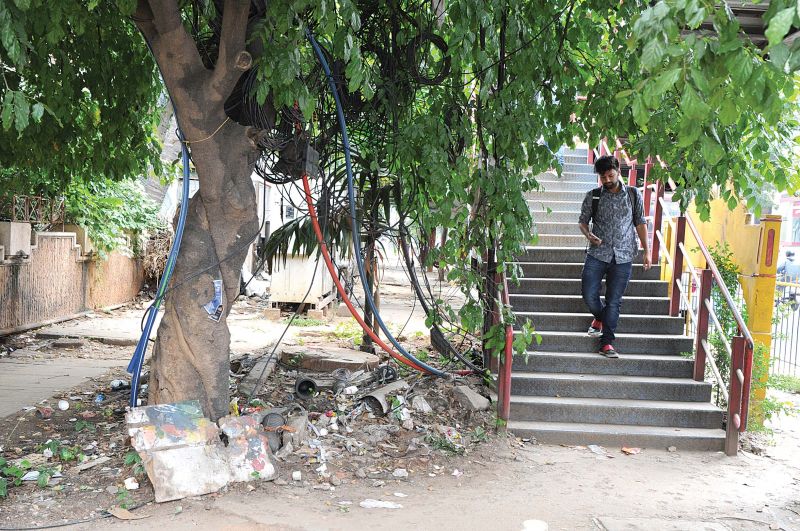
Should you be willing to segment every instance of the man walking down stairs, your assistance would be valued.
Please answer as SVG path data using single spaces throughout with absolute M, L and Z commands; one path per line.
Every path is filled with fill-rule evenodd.
M 528 200 L 539 234 L 538 243 L 518 259 L 523 274 L 520 285 L 511 287 L 511 302 L 520 324 L 529 318 L 542 338 L 541 345 L 531 345 L 526 356 L 516 356 L 513 363 L 509 429 L 518 436 L 534 436 L 541 443 L 586 445 L 590 444 L 707 450 L 723 450 L 725 436 L 722 411 L 711 403 L 711 384 L 692 380 L 693 359 L 686 354 L 693 351 L 693 339 L 685 335 L 683 318 L 668 316 L 667 282 L 660 281 L 660 266 L 645 270 L 639 260 L 633 264 L 614 344 L 623 354 L 619 359 L 609 359 L 597 353 L 597 339 L 587 336 L 587 324 L 593 320 L 581 297 L 581 275 L 585 258 L 586 238 L 576 228 L 582 201 L 588 191 L 597 187 L 597 178 L 587 160 L 587 149 L 565 150 L 564 170 L 561 177 L 548 173 L 539 180 L 545 190 L 531 195 Z

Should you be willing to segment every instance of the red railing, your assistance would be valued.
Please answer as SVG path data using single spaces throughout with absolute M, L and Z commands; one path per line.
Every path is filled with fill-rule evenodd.
M 511 380 L 513 357 L 513 340 L 514 338 L 513 325 L 508 323 L 505 329 L 505 346 L 503 355 L 501 357 L 498 372 L 498 417 L 504 422 L 503 429 L 507 423 L 510 416 L 510 402 Z M 497 286 L 502 286 L 502 293 L 500 293 L 500 298 L 504 307 L 509 307 L 510 303 L 508 285 L 504 274 L 501 274 L 501 279 Z M 495 316 L 498 320 L 500 316 Z
M 687 318 L 695 327 L 695 354 L 693 376 L 696 381 L 704 381 L 707 366 L 717 382 L 719 391 L 727 403 L 727 417 L 725 451 L 729 455 L 736 455 L 738 448 L 738 433 L 746 431 L 751 386 L 754 342 L 749 330 L 697 228 L 691 218 L 683 214 L 676 217 L 674 221 L 664 217 L 667 206 L 662 183 L 658 182 L 652 241 L 653 262 L 658 259 L 658 251 L 663 252 L 664 260 L 672 270 L 670 305 L 670 316 L 679 316 L 683 301 Z M 708 340 L 710 324 L 715 329 L 724 349 L 731 358 L 728 387 L 714 359 Z M 723 300 L 736 321 L 738 334 L 729 339 L 716 314 L 712 298 L 712 291 L 715 283 Z M 686 232 L 687 225 L 708 268 L 699 270 L 692 264 L 686 245 Z M 692 307 L 690 290 L 684 287 L 682 280 L 684 270 L 688 271 L 692 283 L 699 288 L 697 313 Z M 673 226 L 674 251 L 671 255 L 662 229 L 662 223 L 664 219 Z

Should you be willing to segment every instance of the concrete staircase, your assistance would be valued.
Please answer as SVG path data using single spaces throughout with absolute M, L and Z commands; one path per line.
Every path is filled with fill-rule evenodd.
M 527 355 L 515 357 L 512 371 L 510 430 L 519 436 L 534 436 L 541 443 L 652 447 L 704 450 L 723 450 L 725 436 L 722 411 L 711 403 L 711 384 L 692 380 L 693 360 L 681 354 L 693 350 L 692 339 L 683 334 L 683 320 L 668 316 L 667 282 L 661 282 L 658 266 L 646 271 L 637 264 L 623 301 L 622 312 L 615 345 L 620 353 L 620 359 L 608 359 L 597 353 L 599 342 L 586 333 L 592 318 L 580 296 L 580 279 L 586 244 L 576 224 L 585 192 L 597 186 L 597 178 L 587 160 L 587 149 L 565 150 L 565 164 L 561 179 L 554 174 L 541 182 L 545 190 L 531 194 L 527 201 L 537 225 L 538 243 L 518 259 L 524 276 L 519 286 L 511 286 L 510 297 L 519 324 L 529 318 L 542 338 L 541 345 L 533 345 Z

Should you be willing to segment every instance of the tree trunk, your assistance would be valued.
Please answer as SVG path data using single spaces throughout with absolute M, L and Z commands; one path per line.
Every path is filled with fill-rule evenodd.
M 223 105 L 241 74 L 250 67 L 252 57 L 244 50 L 249 0 L 226 0 L 217 63 L 212 71 L 203 65 L 194 42 L 183 27 L 177 2 L 139 0 L 135 21 L 150 45 L 174 104 L 176 116 L 186 138 L 199 181 L 199 190 L 190 201 L 181 247 L 171 281 L 151 363 L 149 402 L 153 404 L 195 399 L 200 401 L 206 415 L 215 420 L 228 413 L 229 396 L 228 385 L 230 333 L 226 320 L 240 287 L 240 271 L 250 244 L 258 233 L 258 217 L 249 161 L 258 155 L 244 128 L 226 117 Z M 214 280 L 221 280 L 221 312 L 216 321 L 203 307 L 215 298 Z

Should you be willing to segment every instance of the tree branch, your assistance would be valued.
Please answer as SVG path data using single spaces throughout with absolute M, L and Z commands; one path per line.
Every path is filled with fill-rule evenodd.
M 173 69 L 177 75 L 178 70 L 183 70 L 181 77 L 186 77 L 187 73 L 197 73 L 205 69 L 195 43 L 184 27 L 182 22 L 180 9 L 177 0 L 148 0 L 151 12 L 153 25 L 156 33 L 152 38 L 148 37 L 156 59 L 162 66 L 167 63 L 166 56 L 170 55 L 169 63 L 174 63 L 177 68 Z M 165 82 L 169 83 L 175 79 L 165 79 Z M 162 40 L 167 41 L 168 44 L 161 45 Z M 162 68 L 166 77 L 169 73 Z
M 210 85 L 211 97 L 217 99 L 223 99 L 227 98 L 241 74 L 251 68 L 253 59 L 250 53 L 245 49 L 247 32 L 247 25 L 250 8 L 250 0 L 225 0 L 218 57 Z

